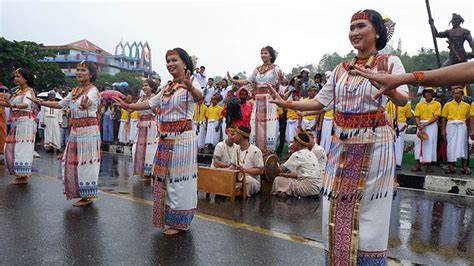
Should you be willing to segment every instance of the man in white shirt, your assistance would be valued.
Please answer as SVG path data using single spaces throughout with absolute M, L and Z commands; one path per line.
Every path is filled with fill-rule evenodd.
M 211 99 L 215 92 L 215 88 L 213 87 L 214 81 L 214 79 L 213 78 L 209 78 L 207 82 L 207 86 L 202 90 L 203 94 L 204 100 L 205 105 L 209 107 L 211 104 Z
M 200 66 L 199 69 L 196 69 L 196 73 L 195 71 L 194 76 L 197 81 L 200 85 L 201 89 L 204 89 L 206 87 L 207 81 L 205 73 L 204 75 L 205 70 L 205 66 Z
M 232 157 L 236 156 L 236 152 L 239 147 L 238 145 L 234 143 L 234 136 L 235 132 L 234 128 L 229 127 L 226 131 L 227 139 L 218 143 L 215 148 L 211 165 L 211 167 L 220 168 L 227 168 L 231 167 L 232 163 Z
M 246 189 L 248 197 L 259 192 L 261 187 L 260 180 L 260 176 L 263 172 L 264 166 L 263 157 L 262 153 L 260 149 L 254 145 L 250 144 L 249 140 L 251 129 L 245 126 L 240 126 L 235 128 L 235 133 L 233 136 L 235 144 L 236 142 L 239 146 L 236 153 L 236 154 L 232 159 L 232 168 L 237 169 L 246 174 Z M 237 189 L 241 188 L 241 183 L 237 184 Z

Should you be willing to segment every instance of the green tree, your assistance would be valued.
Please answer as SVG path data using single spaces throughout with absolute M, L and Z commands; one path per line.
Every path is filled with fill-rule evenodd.
M 28 69 L 36 76 L 33 87 L 39 92 L 46 91 L 59 86 L 65 85 L 65 76 L 55 63 L 41 62 L 37 61 L 54 54 L 46 50 L 42 44 L 38 44 L 34 42 L 24 41 L 10 41 L 2 37 L 0 40 L 0 81 L 8 87 L 12 87 L 15 86 L 13 82 L 13 74 L 14 70 L 20 67 Z

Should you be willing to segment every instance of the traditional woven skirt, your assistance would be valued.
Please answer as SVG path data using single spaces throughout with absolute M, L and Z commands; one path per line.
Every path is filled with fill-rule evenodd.
M 360 114 L 340 115 L 336 113 L 334 119 L 337 126 L 334 133 L 337 138 L 333 139 L 328 157 L 322 191 L 323 213 L 323 237 L 326 253 L 326 264 L 331 265 L 387 265 L 387 251 L 390 217 L 394 189 L 395 171 L 395 135 L 393 130 L 383 118 L 374 123 L 370 122 L 378 114 L 370 113 L 364 115 Z
M 157 148 L 159 135 L 158 130 L 156 119 L 152 114 L 148 116 L 141 116 L 137 126 L 138 128 L 138 133 L 132 147 L 134 176 L 150 176 L 152 173 L 152 167 L 155 155 Z
M 4 149 L 5 162 L 10 174 L 17 177 L 30 176 L 32 168 L 36 130 L 36 124 L 32 113 L 24 111 L 13 111 L 11 114 L 11 128 L 7 137 Z
M 261 149 L 265 148 L 271 151 L 275 151 L 277 139 L 279 131 L 278 117 L 277 110 L 277 105 L 268 102 L 273 98 L 268 94 L 259 94 L 255 96 L 255 105 L 252 111 L 250 124 L 251 126 L 251 132 L 250 141 L 254 144 Z
M 153 174 L 156 179 L 154 189 L 153 225 L 162 229 L 165 225 L 176 229 L 185 230 L 189 229 L 191 223 L 197 206 L 197 138 L 196 133 L 192 128 L 193 121 L 160 122 L 160 132 L 161 136 L 159 140 L 154 161 Z M 176 128 L 185 129 L 184 132 L 174 133 Z M 182 123 L 186 123 L 185 127 Z
M 100 151 L 101 139 L 97 118 L 93 117 L 86 117 L 84 118 L 74 118 L 70 119 L 70 125 L 71 129 L 68 141 L 62 159 L 62 169 L 63 175 L 64 193 L 68 199 L 81 198 L 89 199 L 97 197 L 99 172 L 101 159 L 101 149 Z

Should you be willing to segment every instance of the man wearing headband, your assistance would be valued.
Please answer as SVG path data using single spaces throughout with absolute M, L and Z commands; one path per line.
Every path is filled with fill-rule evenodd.
M 280 175 L 276 177 L 273 183 L 272 194 L 282 196 L 307 197 L 311 196 L 313 197 L 319 195 L 322 182 L 322 174 L 320 166 L 315 154 L 312 153 L 309 148 L 311 145 L 311 139 L 306 133 L 300 133 L 295 136 L 290 148 L 292 153 L 289 159 L 284 164 L 280 165 Z
M 61 136 L 60 127 L 62 123 L 62 110 L 60 109 L 51 108 L 46 106 L 42 106 L 41 109 L 41 116 L 40 114 L 41 119 L 40 123 L 44 128 L 44 145 L 45 149 L 52 152 L 55 150 L 61 150 Z M 56 92 L 53 90 L 48 93 L 48 101 L 56 101 Z
M 470 105 L 462 100 L 463 92 L 463 86 L 455 86 L 452 92 L 453 96 L 453 100 L 446 103 L 442 110 L 442 130 L 441 130 L 443 137 L 447 142 L 447 157 L 449 164 L 449 169 L 444 172 L 448 174 L 456 173 L 455 166 L 455 162 L 459 159 L 461 159 L 463 168 L 462 173 L 467 174 L 471 174 L 467 161 L 468 157 L 468 135 L 466 122 L 469 118 L 470 114 Z
M 259 192 L 261 187 L 260 180 L 260 176 L 263 172 L 264 165 L 262 152 L 256 145 L 250 144 L 249 139 L 251 132 L 250 128 L 243 126 L 235 127 L 234 142 L 240 146 L 237 148 L 237 152 L 233 155 L 232 162 L 233 168 L 237 169 L 246 174 L 246 189 L 248 197 Z M 241 189 L 241 183 L 237 184 L 237 189 Z
M 415 149 L 414 151 L 417 162 L 416 166 L 411 170 L 414 172 L 421 171 L 421 164 L 426 164 L 427 168 L 426 169 L 427 172 L 432 172 L 431 162 L 437 162 L 437 144 L 438 128 L 437 124 L 438 118 L 441 114 L 441 104 L 433 99 L 435 94 L 433 87 L 426 87 L 422 93 L 425 101 L 420 102 L 416 105 L 415 110 L 416 126 L 417 124 L 418 131 L 424 132 L 428 135 L 428 139 L 422 140 L 418 137 L 415 142 Z
M 231 167 L 232 157 L 236 154 L 238 146 L 234 143 L 234 139 L 233 135 L 235 134 L 235 129 L 231 127 L 226 129 L 227 139 L 222 141 L 217 144 L 214 150 L 213 158 L 212 160 L 211 167 L 220 168 L 227 168 Z

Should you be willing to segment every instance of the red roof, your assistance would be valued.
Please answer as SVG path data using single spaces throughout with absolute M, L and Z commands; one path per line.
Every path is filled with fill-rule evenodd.
M 64 45 L 55 45 L 45 46 L 48 48 L 65 49 L 63 48 L 70 49 L 75 49 L 84 51 L 88 51 L 95 52 L 100 54 L 111 55 L 110 53 L 96 45 L 86 39 L 82 39 L 84 40 L 81 40 Z

